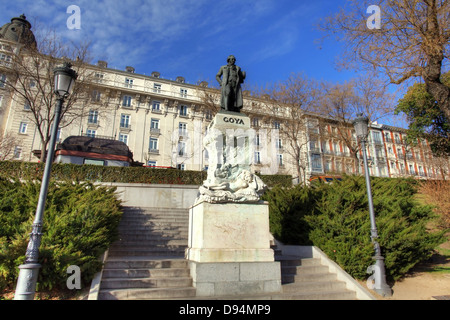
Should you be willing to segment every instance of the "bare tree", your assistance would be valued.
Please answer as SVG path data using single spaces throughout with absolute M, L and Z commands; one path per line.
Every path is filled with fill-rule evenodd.
M 5 135 L 1 136 L 0 137 L 0 161 L 9 160 L 10 160 L 14 157 L 14 153 L 15 147 L 16 146 L 20 143 L 20 139 L 17 138 L 17 137 L 10 133 L 6 133 Z
M 321 119 L 321 135 L 324 140 L 334 140 L 343 144 L 349 151 L 355 162 L 355 166 L 358 173 L 360 168 L 358 155 L 362 145 L 357 143 L 353 128 L 353 121 L 356 117 L 358 113 L 362 113 L 368 117 L 371 123 L 390 114 L 393 112 L 392 98 L 383 85 L 378 80 L 367 77 L 360 77 L 341 84 L 335 84 L 327 82 L 322 82 L 321 87 L 321 95 L 317 105 L 316 111 L 323 116 Z
M 40 160 L 45 162 L 46 149 L 50 140 L 51 128 L 54 122 L 54 110 L 57 98 L 54 92 L 54 76 L 53 69 L 66 61 L 70 62 L 74 70 L 79 74 L 72 93 L 65 102 L 61 113 L 60 128 L 71 125 L 75 120 L 88 115 L 89 111 L 85 106 L 90 99 L 89 88 L 93 78 L 93 72 L 87 63 L 89 59 L 88 45 L 84 44 L 77 46 L 73 44 L 64 44 L 52 31 L 38 37 L 39 41 L 37 47 L 33 46 L 24 47 L 20 52 L 12 57 L 11 67 L 7 70 L 8 74 L 6 85 L 10 88 L 13 98 L 18 105 L 27 105 L 27 118 L 35 124 L 40 138 L 42 147 Z M 97 104 L 94 108 L 100 106 Z
M 380 29 L 369 28 L 367 24 L 369 16 L 366 11 L 372 1 L 349 0 L 349 7 L 341 10 L 337 13 L 322 20 L 320 24 L 321 29 L 343 41 L 346 47 L 342 62 L 344 66 L 357 68 L 361 66 L 367 68 L 373 74 L 380 71 L 387 76 L 391 84 L 401 84 L 409 79 L 422 78 L 426 85 L 427 91 L 435 98 L 446 117 L 450 119 L 450 88 L 441 82 L 441 75 L 448 61 L 448 54 L 450 35 L 450 2 L 445 0 L 385 0 L 379 1 L 379 7 L 381 11 Z M 358 67 L 354 62 L 360 62 Z
M 301 178 L 304 184 L 306 181 L 306 171 L 309 166 L 310 159 L 308 153 L 307 146 L 310 140 L 310 129 L 314 129 L 314 122 L 310 120 L 316 116 L 313 112 L 315 109 L 315 101 L 318 94 L 318 89 L 314 80 L 310 79 L 303 74 L 299 73 L 297 74 L 291 74 L 289 78 L 283 81 L 278 82 L 262 90 L 258 95 L 263 102 L 265 111 L 272 130 L 278 130 L 280 142 L 275 143 L 277 148 L 283 148 L 283 152 L 289 154 L 296 171 L 297 177 Z M 281 140 L 284 145 L 280 145 Z

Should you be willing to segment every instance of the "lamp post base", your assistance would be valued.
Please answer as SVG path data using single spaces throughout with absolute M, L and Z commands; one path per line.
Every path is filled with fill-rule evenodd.
M 27 263 L 19 266 L 20 270 L 15 293 L 14 300 L 33 300 L 35 292 L 38 274 L 40 269 L 41 265 L 36 263 Z

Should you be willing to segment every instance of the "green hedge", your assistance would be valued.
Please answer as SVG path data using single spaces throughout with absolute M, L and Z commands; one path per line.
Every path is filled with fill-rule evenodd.
M 53 164 L 51 175 L 55 180 L 106 182 L 136 183 L 155 184 L 174 184 L 201 185 L 206 178 L 206 171 L 194 171 L 170 169 L 155 169 L 143 167 L 121 167 L 86 165 L 64 164 Z M 44 164 L 40 163 L 9 161 L 0 161 L 0 176 L 28 179 L 41 179 L 44 171 Z M 260 175 L 261 179 L 270 187 L 277 185 L 281 185 L 287 187 L 292 185 L 292 179 L 290 175 Z
M 66 289 L 67 269 L 71 264 L 80 267 L 82 282 L 84 286 L 89 284 L 95 273 L 101 270 L 102 263 L 97 259 L 118 236 L 118 226 L 122 213 L 120 203 L 115 194 L 115 188 L 96 186 L 90 183 L 60 183 L 50 182 L 44 217 L 42 242 L 40 247 L 39 262 L 42 266 L 39 273 L 37 290 L 56 288 Z M 22 182 L 0 178 L 0 291 L 15 284 L 18 276 L 18 266 L 24 262 L 26 250 L 39 196 L 40 182 Z
M 265 194 L 264 199 L 269 201 L 271 230 L 276 238 L 285 243 L 299 245 L 316 245 L 352 276 L 359 279 L 367 278 L 366 268 L 373 264 L 374 249 L 370 237 L 370 221 L 365 181 L 363 176 L 347 176 L 341 181 L 320 185 L 315 188 L 298 186 L 290 189 L 276 187 Z M 387 277 L 396 281 L 416 264 L 430 257 L 436 247 L 445 241 L 444 231 L 430 231 L 427 224 L 435 218 L 431 207 L 422 205 L 416 201 L 417 181 L 409 179 L 372 178 L 372 190 L 377 229 L 379 236 L 378 240 L 385 260 Z

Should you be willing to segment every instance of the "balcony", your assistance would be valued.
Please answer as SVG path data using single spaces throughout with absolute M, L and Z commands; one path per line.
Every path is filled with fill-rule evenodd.
M 153 154 L 159 154 L 159 149 L 154 149 L 150 148 L 148 151 L 148 153 Z
M 150 134 L 153 135 L 159 135 L 160 133 L 160 129 L 158 128 L 150 128 Z
M 120 130 L 126 132 L 132 131 L 131 130 L 131 124 L 121 123 L 120 126 Z

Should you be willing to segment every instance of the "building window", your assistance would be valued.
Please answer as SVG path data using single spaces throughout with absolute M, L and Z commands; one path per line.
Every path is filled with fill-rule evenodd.
M 256 117 L 252 119 L 252 126 L 257 128 L 258 126 L 259 128 L 259 118 Z
M 187 136 L 187 124 L 185 123 L 179 123 L 179 135 L 182 136 Z
M 154 101 L 152 107 L 152 111 L 156 111 L 156 112 L 160 111 L 160 102 L 158 101 Z
M 186 105 L 181 105 L 180 108 L 179 115 L 182 116 L 187 116 L 187 112 L 188 108 Z
M 20 124 L 19 133 L 22 134 L 26 134 L 27 130 L 27 128 L 28 124 L 25 122 L 21 122 Z
M 156 167 L 157 165 L 157 161 L 149 160 L 147 164 L 149 168 L 150 167 Z
M 321 171 L 322 167 L 321 161 L 321 157 L 320 154 L 312 154 L 311 157 L 311 167 L 312 171 Z
M 6 80 L 6 75 L 4 74 L 0 74 L 0 88 L 5 88 Z
M 158 93 L 162 92 L 161 91 L 161 84 L 157 84 L 155 83 L 153 87 L 153 92 Z
M 178 155 L 181 156 L 185 156 L 186 154 L 186 143 L 181 141 L 178 144 Z
M 93 90 L 91 96 L 91 101 L 94 102 L 99 102 L 101 98 L 101 92 L 97 90 Z
M 96 130 L 88 129 L 87 128 L 86 135 L 86 136 L 90 137 L 95 138 L 96 134 Z
M 127 107 L 131 107 L 131 105 L 132 97 L 130 96 L 125 95 L 124 97 L 123 95 L 123 101 L 122 106 Z
M 283 167 L 283 156 L 282 154 L 278 154 L 277 157 L 277 162 L 279 167 Z
M 205 118 L 208 120 L 212 120 L 213 116 L 212 117 L 212 112 L 210 110 L 206 110 L 205 114 Z
M 258 151 L 254 153 L 255 157 L 255 164 L 260 164 L 261 162 L 260 156 L 260 152 Z
M 30 103 L 27 101 L 24 103 L 24 111 L 30 111 L 31 109 Z
M 381 134 L 380 132 L 374 131 L 372 133 L 373 142 L 376 144 L 380 144 L 382 143 Z
M 129 129 L 131 127 L 130 122 L 130 115 L 126 114 L 121 114 L 120 127 L 121 128 Z
M 152 118 L 151 121 L 151 131 L 155 131 L 159 132 L 159 124 L 160 120 L 158 119 L 156 119 Z
M 119 133 L 119 141 L 120 141 L 126 144 L 127 146 L 128 144 L 128 134 L 125 134 Z
M 21 159 L 22 155 L 22 148 L 18 146 L 16 146 L 14 150 L 14 159 L 18 160 Z
M 180 91 L 180 97 L 182 97 L 186 98 L 187 96 L 187 89 L 185 89 L 181 88 Z
M 324 171 L 327 172 L 331 171 L 331 162 L 328 160 L 327 159 L 324 163 Z
M 158 139 L 156 138 L 150 138 L 149 147 L 149 152 L 158 152 Z
M 282 143 L 282 139 L 277 139 L 276 142 L 276 147 L 277 149 L 281 149 L 283 148 Z
M 310 151 L 315 152 L 320 152 L 320 150 L 318 146 L 318 142 L 315 140 L 310 140 L 309 144 L 310 146 Z M 335 151 L 336 153 L 336 150 Z
M 90 110 L 89 112 L 88 119 L 88 123 L 91 124 L 98 124 L 98 111 L 96 110 Z
M 95 73 L 94 80 L 94 81 L 98 83 L 102 83 L 103 82 L 104 74 L 100 73 Z
M 390 133 L 386 132 L 385 134 L 384 132 L 386 142 L 392 142 L 390 135 Z
M 255 136 L 255 146 L 259 147 L 260 145 L 260 136 L 261 135 L 257 134 Z
M 125 87 L 128 88 L 132 88 L 133 86 L 133 82 L 134 80 L 129 78 L 125 78 Z
M 0 61 L 5 61 L 3 62 L 10 63 L 11 61 L 11 56 L 7 55 L 3 53 L 1 53 L 0 56 Z
M 280 129 L 280 122 L 279 121 L 275 121 L 273 122 L 274 128 L 275 129 Z

